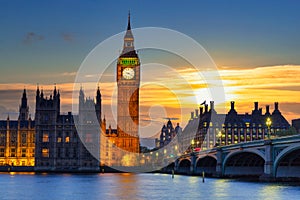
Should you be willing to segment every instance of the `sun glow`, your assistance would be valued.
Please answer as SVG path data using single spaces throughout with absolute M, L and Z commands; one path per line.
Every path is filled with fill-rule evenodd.
M 215 104 L 217 110 L 225 104 L 226 107 L 225 112 L 229 109 L 229 101 L 236 101 L 238 112 L 249 112 L 252 108 L 253 101 L 259 101 L 261 105 L 273 105 L 274 100 L 280 102 L 280 108 L 284 116 L 289 120 L 300 117 L 300 84 L 299 79 L 300 69 L 300 65 L 282 65 L 280 66 L 269 66 L 246 69 L 226 68 L 218 71 L 223 84 L 226 100 L 222 105 Z M 183 121 L 188 120 L 189 112 L 196 108 L 205 100 L 211 101 L 210 86 L 204 78 L 209 79 L 217 78 L 206 72 L 202 73 L 203 77 L 199 77 L 198 73 L 193 69 L 186 67 L 180 67 L 175 73 L 173 70 L 172 74 L 180 74 L 183 81 L 179 81 L 165 74 L 166 77 L 158 76 L 150 81 L 145 80 L 141 85 L 140 106 L 142 107 L 140 116 L 149 116 L 147 112 L 154 105 L 159 105 L 168 109 L 167 117 L 179 117 Z M 15 84 L 1 84 L 0 87 L 1 92 L 2 106 L 6 108 L 1 110 L 1 114 L 2 118 L 6 117 L 8 112 L 17 112 L 19 101 L 15 101 L 21 97 L 23 87 L 27 88 L 30 107 L 30 112 L 34 113 L 35 106 L 34 104 L 36 84 L 27 84 L 17 83 Z M 108 111 L 116 102 L 112 94 L 116 85 L 114 82 L 105 82 L 99 84 L 102 94 L 103 114 L 105 114 L 108 121 L 112 115 Z M 56 88 L 60 89 L 62 110 L 64 112 L 72 110 L 72 97 L 73 83 L 58 84 Z M 54 85 L 40 85 L 39 87 L 43 89 L 45 95 L 49 96 Z M 89 83 L 95 85 L 95 91 L 86 91 L 87 95 L 94 99 L 97 83 Z M 181 107 L 184 113 L 178 113 Z M 79 99 L 74 99 L 75 104 Z M 144 109 L 146 113 L 142 112 Z

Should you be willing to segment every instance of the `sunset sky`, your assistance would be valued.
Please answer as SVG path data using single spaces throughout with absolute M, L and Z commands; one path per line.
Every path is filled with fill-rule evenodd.
M 9 114 L 12 118 L 16 118 L 23 88 L 27 88 L 30 107 L 30 113 L 34 113 L 34 96 L 37 83 L 44 89 L 47 96 L 55 83 L 61 91 L 62 103 L 62 112 L 71 111 L 72 93 L 73 85 L 76 73 L 86 56 L 101 42 L 109 37 L 126 30 L 128 9 L 131 13 L 132 28 L 149 27 L 160 27 L 172 29 L 183 33 L 192 38 L 204 47 L 215 63 L 224 87 L 227 110 L 231 101 L 236 101 L 236 108 L 239 113 L 250 112 L 253 108 L 253 101 L 259 101 L 264 111 L 265 105 L 271 105 L 271 111 L 275 101 L 279 101 L 279 107 L 284 116 L 290 121 L 296 118 L 300 118 L 300 39 L 299 35 L 300 31 L 300 2 L 295 0 L 281 1 L 240 1 L 236 0 L 226 1 L 132 1 L 134 0 L 103 2 L 91 0 L 85 1 L 19 1 L 0 0 L 0 114 L 2 120 Z M 201 93 L 209 87 L 188 63 L 176 62 L 169 56 L 156 55 L 157 63 L 166 63 L 173 69 L 172 74 L 167 66 L 142 65 L 141 114 L 141 119 L 157 121 L 159 125 L 164 122 L 166 117 L 182 118 L 180 122 L 185 124 L 190 112 L 197 108 L 203 100 L 211 100 Z M 100 84 L 103 97 L 103 110 L 111 124 L 115 124 L 111 118 L 110 108 L 112 91 L 115 86 L 114 75 L 115 66 L 112 65 L 111 70 L 106 73 L 112 77 Z M 178 74 L 190 83 L 188 90 L 184 82 L 179 83 L 173 77 Z M 140 53 L 141 63 L 152 55 L 145 51 Z M 161 106 L 168 109 L 167 113 L 162 112 Z M 117 53 L 123 46 L 120 40 L 120 49 L 116 49 Z

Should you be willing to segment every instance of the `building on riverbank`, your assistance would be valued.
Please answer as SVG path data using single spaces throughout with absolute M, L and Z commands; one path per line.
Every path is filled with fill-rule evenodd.
M 292 125 L 295 129 L 298 134 L 300 134 L 300 119 L 295 119 L 293 120 L 292 121 Z
M 99 139 L 100 133 L 95 131 L 98 123 L 89 116 L 87 115 L 94 114 L 95 116 L 95 107 L 100 104 L 99 97 L 100 91 L 98 87 L 96 104 L 92 99 L 85 98 L 83 90 L 80 88 L 79 101 L 79 114 L 74 116 L 69 112 L 66 114 L 60 114 L 60 94 L 55 87 L 52 94 L 48 97 L 44 96 L 44 93 L 37 88 L 36 95 L 35 129 L 36 136 L 35 145 L 35 171 L 99 171 L 99 164 L 97 155 L 99 155 Z M 100 109 L 96 109 L 97 116 L 101 117 L 101 105 Z M 88 148 L 97 148 L 96 152 L 93 156 L 91 153 L 96 151 Z M 77 127 L 75 124 L 75 120 L 77 120 Z M 93 130 L 90 133 L 89 130 Z
M 35 162 L 34 156 L 35 154 L 35 123 L 29 115 L 29 109 L 27 101 L 26 89 L 24 89 L 23 94 L 21 100 L 21 104 L 19 108 L 19 116 L 17 120 L 11 120 L 8 115 L 7 120 L 1 120 L 0 123 L 0 166 L 10 165 L 11 166 L 34 166 Z
M 162 148 L 164 146 L 168 145 L 175 137 L 181 130 L 182 129 L 179 125 L 179 123 L 178 122 L 175 128 L 174 127 L 170 119 L 169 119 L 167 123 L 168 124 L 164 124 L 161 130 L 160 137 L 155 139 L 156 147 L 157 148 Z
M 208 109 L 208 105 L 206 104 L 200 107 L 200 115 L 192 113 L 191 118 L 183 131 L 184 135 L 191 144 L 191 149 L 199 148 L 202 150 L 210 149 L 217 145 L 227 145 L 256 140 L 267 139 L 269 133 L 272 138 L 278 133 L 289 129 L 290 125 L 280 111 L 278 102 L 274 102 L 274 109 L 271 114 L 269 105 L 266 106 L 265 114 L 263 113 L 262 108 L 259 108 L 258 102 L 254 102 L 254 108 L 251 113 L 238 114 L 235 108 L 235 102 L 231 101 L 231 107 L 227 114 L 219 114 L 214 108 L 214 102 L 210 101 L 210 109 Z M 271 119 L 272 123 L 269 128 L 266 124 L 267 117 Z M 199 113 L 197 109 L 195 113 Z

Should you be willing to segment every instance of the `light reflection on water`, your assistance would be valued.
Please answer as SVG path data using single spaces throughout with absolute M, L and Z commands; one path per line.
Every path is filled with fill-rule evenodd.
M 300 186 L 295 186 L 285 183 L 265 183 L 249 182 L 221 179 L 206 179 L 204 184 L 201 177 L 182 176 L 176 175 L 172 180 L 171 175 L 155 174 L 87 174 L 83 175 L 73 174 L 60 174 L 8 173 L 2 173 L 0 176 L 0 200 L 23 199 L 69 199 L 73 200 L 82 199 L 125 199 L 139 199 L 143 200 L 166 199 L 228 199 L 241 199 L 245 200 L 250 199 L 264 199 L 268 200 L 287 199 L 300 199 Z

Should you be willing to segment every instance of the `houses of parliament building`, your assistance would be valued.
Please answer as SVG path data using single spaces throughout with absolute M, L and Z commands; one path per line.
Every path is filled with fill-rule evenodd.
M 101 165 L 123 165 L 122 160 L 122 155 L 115 149 L 120 149 L 124 152 L 139 153 L 140 147 L 138 130 L 139 122 L 139 97 L 140 75 L 140 63 L 139 58 L 134 48 L 134 38 L 131 29 L 130 16 L 129 14 L 126 33 L 124 39 L 123 51 L 119 57 L 116 69 L 116 79 L 118 87 L 117 114 L 117 126 L 115 130 L 110 127 L 106 128 L 106 121 L 101 115 L 101 94 L 99 86 L 96 92 L 96 100 L 90 98 L 86 98 L 82 87 L 79 92 L 79 104 L 78 115 L 74 115 L 70 112 L 67 114 L 60 114 L 60 93 L 55 86 L 50 96 L 46 96 L 43 91 L 37 87 L 36 91 L 35 106 L 36 104 L 34 121 L 29 114 L 29 109 L 27 99 L 26 89 L 24 89 L 19 110 L 19 116 L 17 120 L 10 120 L 8 116 L 6 120 L 0 121 L 0 166 L 33 166 L 35 171 L 98 171 Z M 99 142 L 102 138 L 103 143 Z

